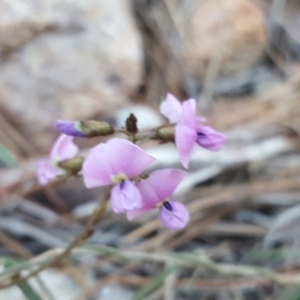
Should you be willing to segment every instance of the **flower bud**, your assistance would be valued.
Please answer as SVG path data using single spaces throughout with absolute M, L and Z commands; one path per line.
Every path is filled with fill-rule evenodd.
M 160 140 L 168 142 L 168 141 L 173 142 L 174 142 L 175 138 L 175 133 L 174 126 L 168 126 L 164 127 L 161 127 L 156 130 L 155 137 Z
M 126 128 L 127 132 L 134 134 L 136 134 L 138 131 L 137 123 L 137 119 L 135 115 L 132 112 L 126 120 Z
M 81 172 L 83 161 L 84 163 L 84 158 L 82 157 L 75 157 L 75 158 L 63 161 L 58 163 L 58 166 L 63 169 L 70 173 L 71 174 L 77 174 L 80 170 Z
M 58 120 L 55 122 L 55 126 L 56 130 L 67 135 L 73 136 L 76 137 L 91 137 L 109 135 L 114 133 L 114 129 L 109 123 L 100 121 L 89 120 L 80 122 L 80 121 Z

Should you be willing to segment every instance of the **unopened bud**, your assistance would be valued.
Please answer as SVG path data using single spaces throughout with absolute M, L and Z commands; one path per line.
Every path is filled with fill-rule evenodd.
M 161 127 L 156 130 L 156 138 L 167 142 L 167 141 L 174 142 L 175 138 L 175 133 L 174 126 L 168 126 L 164 127 Z
M 67 160 L 60 162 L 59 162 L 58 166 L 63 169 L 72 174 L 77 174 L 80 170 L 81 172 L 83 161 L 84 163 L 84 158 L 80 157 L 75 157 L 75 158 Z
M 114 129 L 110 124 L 106 122 L 90 120 L 81 122 L 79 121 L 58 120 L 55 122 L 55 126 L 56 130 L 67 135 L 73 136 L 76 137 L 92 137 L 99 136 L 110 135 L 114 133 Z
M 137 123 L 137 119 L 135 115 L 132 112 L 126 120 L 126 128 L 127 132 L 134 134 L 136 134 L 138 131 Z

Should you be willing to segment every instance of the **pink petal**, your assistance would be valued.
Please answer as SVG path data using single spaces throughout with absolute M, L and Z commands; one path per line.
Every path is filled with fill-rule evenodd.
M 66 134 L 61 134 L 57 140 L 56 141 L 50 153 L 50 159 L 55 162 L 57 161 L 61 161 L 69 159 L 75 157 L 78 152 L 78 148 L 73 142 L 73 137 L 65 135 Z
M 141 182 L 137 183 L 137 187 L 139 190 L 143 200 L 143 207 L 148 210 L 152 209 L 157 207 L 157 204 L 161 202 L 162 198 L 161 200 L 160 198 L 156 192 L 155 187 L 152 183 L 148 181 L 149 177 L 148 179 L 140 181 Z
M 199 119 L 196 114 L 196 102 L 194 99 L 190 99 L 188 100 L 183 102 L 182 105 L 182 111 L 179 123 L 185 126 L 195 129 L 197 129 L 199 120 L 197 119 Z
M 170 123 L 178 123 L 180 119 L 180 115 L 182 110 L 182 105 L 180 101 L 175 97 L 171 94 L 167 94 L 166 100 L 161 103 L 160 107 L 160 111 L 168 120 L 169 118 Z
M 135 185 L 130 181 L 124 181 L 119 184 L 113 187 L 113 188 L 111 192 L 111 203 L 113 211 L 118 214 L 119 213 L 123 213 L 130 210 L 140 209 L 143 206 L 142 197 L 139 191 Z
M 132 179 L 137 176 L 141 174 L 147 166 L 151 164 L 155 159 L 144 151 L 141 148 L 127 140 L 118 138 L 112 138 L 107 143 L 107 150 L 109 154 L 109 159 L 115 175 L 122 173 L 124 173 L 128 178 Z
M 162 170 L 153 171 L 148 178 L 138 183 L 137 186 L 143 198 L 143 207 L 137 210 L 132 210 L 127 212 L 127 219 L 131 220 L 152 209 L 156 208 L 161 201 L 171 197 L 174 191 L 181 180 L 185 177 L 187 173 L 179 169 L 166 169 Z
M 152 209 L 153 208 L 142 207 L 141 209 L 133 210 L 128 210 L 126 213 L 127 219 L 130 221 L 136 218 Z
M 116 214 L 125 213 L 126 211 L 122 206 L 121 202 L 120 201 L 120 194 L 121 194 L 119 185 L 115 185 L 112 189 L 111 192 L 111 196 L 110 201 L 112 209 Z
M 190 157 L 192 153 L 197 137 L 197 131 L 189 127 L 178 124 L 175 128 L 175 142 L 179 155 L 182 165 L 186 168 L 188 168 L 189 160 Z
M 197 118 L 198 122 L 202 122 L 204 123 L 208 120 L 204 117 L 198 117 L 197 115 Z
M 164 200 L 171 197 L 173 195 L 174 191 L 178 185 L 184 178 L 187 174 L 185 171 L 178 169 L 164 169 L 162 170 L 157 170 L 151 173 L 149 177 L 144 181 L 148 183 L 148 184 L 152 186 L 152 188 L 160 201 Z
M 153 186 L 153 182 L 149 181 L 150 177 L 145 180 L 140 181 L 137 185 L 136 185 L 142 197 L 143 205 L 140 209 L 128 211 L 127 214 L 127 220 L 131 220 L 150 210 L 154 209 L 158 206 L 156 205 L 161 202 L 161 200 L 156 191 L 155 186 Z
M 48 184 L 49 181 L 64 173 L 64 171 L 58 168 L 55 168 L 52 164 L 49 159 L 45 160 L 42 160 L 38 161 L 38 166 L 37 170 L 38 180 L 41 185 L 45 185 Z
M 100 144 L 89 151 L 87 156 L 84 161 L 82 169 L 83 179 L 85 184 L 87 188 L 92 188 L 97 186 L 101 186 L 108 185 L 112 183 L 111 176 L 115 174 L 110 164 L 110 154 L 107 148 L 108 148 L 106 144 Z
M 226 140 L 226 136 L 222 133 L 218 132 L 211 128 L 206 126 L 201 126 L 200 128 L 199 126 L 197 133 L 198 137 L 196 142 L 202 147 L 208 149 L 212 151 L 216 151 L 220 150 L 223 146 Z
M 46 175 L 46 168 L 49 162 L 46 160 L 40 160 L 42 161 L 38 161 L 37 168 L 37 172 L 38 180 L 41 185 L 45 185 L 47 184 L 49 180 L 47 176 Z
M 188 211 L 184 205 L 179 202 L 175 201 L 168 201 L 169 205 L 165 207 L 165 205 L 161 207 L 159 215 L 160 215 L 160 219 L 164 226 L 170 229 L 175 230 L 183 229 L 188 223 L 190 219 L 190 216 Z

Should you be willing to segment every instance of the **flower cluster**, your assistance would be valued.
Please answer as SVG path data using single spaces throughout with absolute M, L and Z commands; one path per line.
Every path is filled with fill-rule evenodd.
M 126 134 L 131 141 L 119 138 L 111 138 L 105 143 L 101 143 L 90 150 L 84 160 L 77 158 L 78 148 L 73 142 L 73 137 L 90 137 L 104 135 L 111 135 L 118 131 L 106 122 L 90 121 L 86 122 L 58 120 L 55 125 L 56 129 L 62 133 L 54 145 L 47 160 L 43 160 L 38 163 L 38 180 L 43 185 L 47 184 L 50 180 L 63 175 L 82 174 L 86 188 L 92 188 L 100 186 L 111 186 L 110 201 L 112 210 L 117 214 L 125 213 L 128 219 L 131 220 L 150 210 L 158 209 L 161 222 L 165 227 L 175 230 L 184 228 L 188 223 L 190 218 L 189 213 L 183 204 L 173 199 L 173 192 L 188 173 L 180 169 L 168 169 L 156 170 L 146 176 L 143 172 L 156 160 L 148 154 L 132 141 L 138 141 L 139 139 L 135 116 L 131 114 L 125 128 L 122 132 Z M 169 93 L 166 99 L 160 106 L 161 113 L 169 120 L 171 124 L 162 128 L 155 129 L 149 137 L 155 139 L 159 139 L 163 141 L 174 140 L 183 166 L 188 169 L 189 160 L 195 144 L 212 151 L 217 151 L 221 149 L 226 139 L 224 135 L 207 126 L 203 125 L 205 119 L 197 117 L 196 110 L 196 103 L 193 98 L 182 103 Z M 135 120 L 134 129 L 132 131 L 132 120 Z
M 197 117 L 196 110 L 196 101 L 192 99 L 185 101 L 181 104 L 172 94 L 168 94 L 166 100 L 161 104 L 160 109 L 161 113 L 172 123 L 176 123 L 175 130 L 175 143 L 178 150 L 179 156 L 183 166 L 188 169 L 189 159 L 192 153 L 195 144 L 212 151 L 217 151 L 222 148 L 226 140 L 225 135 L 216 131 L 210 127 L 202 125 L 205 119 Z

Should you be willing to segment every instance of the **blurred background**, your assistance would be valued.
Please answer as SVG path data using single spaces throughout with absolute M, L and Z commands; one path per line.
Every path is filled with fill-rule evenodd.
M 80 177 L 43 187 L 36 182 L 36 161 L 46 156 L 57 135 L 52 124 L 57 119 L 85 120 L 89 119 L 106 120 L 118 127 L 124 126 L 124 119 L 132 112 L 137 114 L 139 129 L 150 129 L 165 122 L 157 109 L 168 91 L 181 99 L 196 98 L 199 114 L 207 117 L 209 125 L 228 135 L 228 142 L 221 152 L 214 154 L 198 148 L 192 158 L 190 174 L 177 191 L 177 195 L 190 209 L 192 220 L 186 230 L 175 232 L 162 229 L 154 212 L 129 223 L 124 216 L 114 215 L 108 210 L 88 244 L 101 246 L 98 253 L 77 255 L 63 264 L 42 272 L 39 282 L 31 281 L 41 299 L 69 300 L 166 299 L 240 300 L 271 299 L 300 300 L 300 250 L 300 154 L 300 0 L 87 0 L 0 0 L 0 252 L 2 269 L 8 259 L 30 259 L 52 248 L 66 247 L 82 229 L 89 215 L 105 195 L 102 189 L 86 190 Z M 214 263 L 230 266 L 261 268 L 277 274 L 288 274 L 290 279 L 283 282 L 259 273 L 224 271 L 210 265 L 188 266 L 188 256 L 183 267 L 174 269 L 173 262 L 154 256 L 161 253 L 178 256 L 184 253 L 201 253 Z M 160 160 L 156 167 L 180 167 L 174 145 L 149 143 L 145 149 Z M 28 300 L 20 288 L 0 289 L 0 299 Z M 103 139 L 77 141 L 83 152 Z M 139 253 L 140 261 L 129 259 L 131 253 Z

